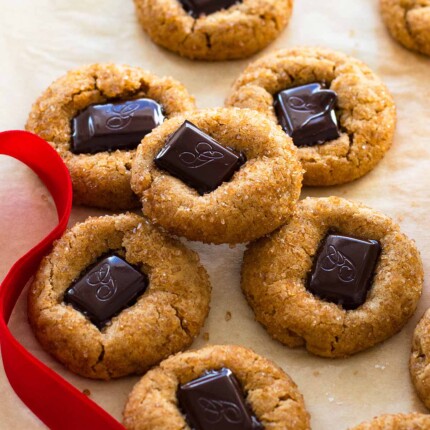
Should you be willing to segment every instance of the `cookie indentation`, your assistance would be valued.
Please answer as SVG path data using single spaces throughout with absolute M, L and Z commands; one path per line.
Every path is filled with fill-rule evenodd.
M 154 160 L 155 164 L 160 168 L 165 170 L 197 190 L 201 195 L 208 193 L 216 189 L 222 183 L 228 181 L 244 162 L 245 157 L 243 153 L 238 153 L 228 148 L 224 147 L 189 121 L 185 121 L 171 137 L 167 141 L 165 145 L 157 155 Z
M 363 240 L 348 236 L 336 234 L 328 234 L 323 241 L 316 255 L 314 265 L 307 282 L 307 289 L 314 294 L 323 299 L 340 305 L 345 309 L 356 309 L 365 302 L 368 290 L 370 289 L 376 265 L 381 249 L 379 242 L 374 240 Z
M 71 304 L 85 315 L 101 330 L 111 318 L 116 315 L 136 300 L 148 288 L 148 280 L 146 275 L 140 272 L 118 256 L 113 255 L 103 259 L 79 278 L 66 292 L 64 296 L 64 301 Z

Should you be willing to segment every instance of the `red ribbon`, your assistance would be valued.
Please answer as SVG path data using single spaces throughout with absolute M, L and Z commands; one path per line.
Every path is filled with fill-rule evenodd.
M 72 187 L 68 170 L 54 149 L 45 141 L 35 135 L 22 131 L 9 131 L 0 133 L 0 153 L 16 158 L 27 165 L 38 175 L 52 195 L 57 209 L 59 223 L 47 236 L 14 264 L 0 286 L 0 336 L 1 350 L 5 371 L 11 385 L 17 394 L 30 409 L 52 430 L 74 430 L 80 428 L 96 430 L 124 430 L 123 426 L 104 410 L 85 395 L 27 351 L 12 335 L 7 325 L 11 314 L 20 294 L 28 281 L 35 273 L 43 256 L 50 251 L 53 241 L 59 238 L 66 228 L 72 206 Z

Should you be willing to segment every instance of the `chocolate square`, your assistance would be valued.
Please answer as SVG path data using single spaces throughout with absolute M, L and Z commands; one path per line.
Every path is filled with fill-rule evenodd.
M 208 372 L 200 377 L 180 386 L 178 390 L 177 395 L 180 407 L 185 413 L 188 422 L 194 430 L 250 430 L 263 429 L 263 427 L 252 414 L 244 399 L 243 392 L 236 378 L 230 369 L 222 368 L 222 369 Z
M 115 255 L 111 255 L 103 259 L 89 269 L 65 292 L 64 301 L 71 304 L 78 310 L 88 317 L 99 329 L 103 328 L 110 319 L 127 307 L 134 303 L 139 296 L 144 293 L 148 284 L 148 280 L 146 275 L 141 273 L 121 258 Z
M 167 141 L 165 145 L 157 155 L 154 160 L 155 164 L 161 169 L 165 170 L 198 191 L 202 195 L 210 192 L 216 189 L 222 183 L 229 180 L 245 161 L 245 156 L 221 145 L 211 137 L 202 131 L 189 121 L 185 121 L 181 126 Z
M 235 4 L 240 2 L 240 0 L 179 0 L 183 7 L 185 11 L 186 11 L 195 18 L 197 18 L 201 15 L 208 15 L 215 12 L 223 9 L 227 9 L 231 6 Z
M 151 99 L 141 98 L 142 99 L 131 100 L 123 102 L 100 104 L 89 106 L 75 117 L 72 122 L 72 128 L 73 132 L 72 137 L 71 151 L 76 154 L 85 153 L 93 154 L 104 151 L 111 151 L 119 149 L 132 149 L 136 148 L 144 136 L 149 133 L 164 121 L 164 117 L 161 105 Z
M 346 310 L 355 309 L 363 304 L 366 300 L 367 293 L 371 286 L 375 269 L 381 250 L 380 242 L 373 240 L 363 240 L 352 237 L 336 234 L 328 234 L 322 243 L 316 255 L 316 259 L 308 281 L 307 289 L 320 298 L 340 305 Z
M 337 100 L 337 96 L 335 92 L 324 88 L 322 84 L 318 83 L 313 83 L 283 90 L 275 96 L 274 107 L 279 123 L 287 134 L 292 137 L 293 141 L 296 146 L 311 146 L 335 139 L 340 136 L 336 117 L 334 109 Z

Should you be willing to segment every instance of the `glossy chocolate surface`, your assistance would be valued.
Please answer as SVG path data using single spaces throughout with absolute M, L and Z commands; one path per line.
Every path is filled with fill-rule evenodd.
M 277 117 L 280 124 L 286 133 L 291 137 L 296 146 L 311 146 L 335 139 L 340 137 L 337 120 L 334 109 L 337 101 L 337 96 L 335 92 L 324 88 L 321 83 L 313 83 L 281 91 L 275 97 L 274 106 Z
M 137 298 L 145 291 L 148 285 L 148 280 L 146 275 L 141 273 L 121 258 L 115 255 L 111 255 L 103 259 L 90 268 L 65 292 L 64 301 L 71 304 L 90 319 L 92 323 L 101 329 L 114 316 L 124 309 L 134 303 Z
M 323 241 L 315 257 L 314 265 L 308 280 L 307 289 L 320 298 L 340 305 L 346 310 L 355 309 L 363 304 L 366 300 L 367 293 L 371 286 L 375 269 L 381 250 L 380 242 L 373 240 L 363 240 L 352 237 L 336 234 L 328 234 Z
M 216 189 L 222 183 L 229 180 L 246 160 L 244 154 L 236 152 L 228 148 L 224 147 L 189 121 L 185 121 L 181 126 L 168 140 L 163 148 L 157 155 L 154 160 L 155 164 L 160 168 L 168 172 L 198 191 L 201 195 L 208 193 Z
M 240 2 L 240 0 L 179 0 L 183 7 L 185 11 L 186 11 L 195 18 L 197 18 L 201 15 L 208 15 L 215 12 L 223 9 L 227 9 L 231 6 L 235 4 Z
M 151 99 L 142 98 L 138 99 L 115 103 L 99 104 L 90 106 L 77 115 L 72 122 L 73 135 L 72 133 L 71 151 L 76 154 L 83 153 L 87 153 L 92 154 L 105 151 L 111 151 L 119 149 L 132 149 L 136 148 L 144 136 L 149 133 L 164 121 L 164 117 L 161 105 Z
M 222 369 L 208 372 L 202 376 L 198 378 L 180 386 L 177 394 L 180 407 L 185 414 L 187 420 L 193 430 L 259 430 L 264 428 L 253 415 L 245 401 L 243 392 L 238 381 L 232 372 L 226 368 Z

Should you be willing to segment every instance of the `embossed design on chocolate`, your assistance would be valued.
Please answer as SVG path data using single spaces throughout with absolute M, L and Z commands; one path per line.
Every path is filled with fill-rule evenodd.
M 196 430 L 260 430 L 263 428 L 261 424 L 252 413 L 245 400 L 242 389 L 238 381 L 230 369 L 222 368 L 222 369 L 208 371 L 201 376 L 191 381 L 179 386 L 177 395 L 180 406 L 185 415 L 190 427 Z
M 216 160 L 224 158 L 224 155 L 218 151 L 214 151 L 212 146 L 205 142 L 201 142 L 196 145 L 195 150 L 195 154 L 191 152 L 185 151 L 179 155 L 179 159 L 190 168 L 199 168 L 204 166 Z
M 88 107 L 80 113 L 73 119 L 72 124 L 73 133 L 70 150 L 74 153 L 78 154 L 83 153 L 92 154 L 105 151 L 124 150 L 134 149 L 141 141 L 145 135 L 149 133 L 164 121 L 164 117 L 161 105 L 152 99 L 143 98 L 135 100 L 93 105 Z
M 275 96 L 274 107 L 279 122 L 286 133 L 293 138 L 295 146 L 311 146 L 338 138 L 340 134 L 338 128 L 337 119 L 334 111 L 337 99 L 337 95 L 334 91 L 326 89 L 321 83 L 313 83 L 283 90 Z
M 112 276 L 109 264 L 103 264 L 99 270 L 92 273 L 87 277 L 87 283 L 91 286 L 97 287 L 96 293 L 96 297 L 100 300 L 104 301 L 110 299 L 116 292 L 117 288 L 114 280 Z
M 79 311 L 89 318 L 99 329 L 103 328 L 110 319 L 127 307 L 131 306 L 142 293 L 146 290 L 148 283 L 147 276 L 134 268 L 121 258 L 115 255 L 111 255 L 106 257 L 91 267 L 65 292 L 64 299 L 64 303 L 69 303 Z
M 327 253 L 323 258 L 321 264 L 321 269 L 325 271 L 332 271 L 337 269 L 337 274 L 340 281 L 345 282 L 354 282 L 356 274 L 356 269 L 352 261 L 346 257 L 343 253 L 337 250 L 335 246 L 329 245 Z
M 129 104 L 112 105 L 111 112 L 113 112 L 112 116 L 108 117 L 106 121 L 106 127 L 109 129 L 114 131 L 123 129 L 127 127 L 130 123 L 132 119 L 134 114 L 139 108 L 139 103 L 131 103 Z
M 207 421 L 211 423 L 217 423 L 221 421 L 226 421 L 233 424 L 239 424 L 243 422 L 243 417 L 241 412 L 238 406 L 231 402 L 219 400 L 213 400 L 202 397 L 197 401 L 202 409 L 202 410 Z
M 355 309 L 364 303 L 368 292 L 371 286 L 374 273 L 381 249 L 379 242 L 375 240 L 364 240 L 334 233 L 329 233 L 325 238 L 317 251 L 313 267 L 308 279 L 307 288 L 310 292 L 323 299 L 340 305 L 345 309 Z
M 214 190 L 224 182 L 228 181 L 246 160 L 244 153 L 238 153 L 229 148 L 224 147 L 189 121 L 185 121 L 178 129 L 167 141 L 165 145 L 157 155 L 154 160 L 157 167 L 166 171 L 184 182 L 191 187 L 195 189 L 202 195 L 210 192 Z

